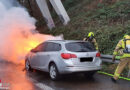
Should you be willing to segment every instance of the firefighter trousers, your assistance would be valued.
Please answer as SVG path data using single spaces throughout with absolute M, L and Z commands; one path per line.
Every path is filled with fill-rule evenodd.
M 120 62 L 117 67 L 115 71 L 114 76 L 113 76 L 116 81 L 125 67 L 127 64 L 129 68 L 130 71 L 130 57 L 128 58 L 122 58 L 120 61 Z

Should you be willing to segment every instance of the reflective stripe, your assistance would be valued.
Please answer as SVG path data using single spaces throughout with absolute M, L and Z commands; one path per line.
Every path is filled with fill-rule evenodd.
M 123 39 L 122 41 L 122 47 L 124 50 L 125 47 L 125 43 Z
M 98 48 L 98 44 L 96 42 L 95 46 L 97 50 Z
M 119 43 L 117 46 L 118 47 L 122 47 Z
M 114 76 L 119 77 L 121 75 L 117 73 L 119 68 L 119 66 L 117 66 L 117 68 L 114 74 Z
M 117 55 L 118 53 L 119 52 L 114 52 L 113 55 Z
M 121 75 L 117 73 L 116 74 L 115 72 L 115 76 L 118 77 Z
M 116 56 L 115 58 L 118 60 L 119 60 L 123 57 L 121 56 Z
M 130 54 L 127 54 L 125 52 L 121 58 L 123 58 L 130 57 Z

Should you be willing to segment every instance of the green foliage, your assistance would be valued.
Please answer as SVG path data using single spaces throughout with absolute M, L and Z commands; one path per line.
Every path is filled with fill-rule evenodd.
M 115 21 L 122 19 L 126 19 L 125 18 L 127 19 L 129 17 L 130 7 L 130 1 L 126 0 L 122 1 L 120 1 L 114 4 L 110 5 L 105 5 L 105 3 L 103 4 L 98 4 L 99 10 L 98 8 L 96 12 L 97 14 L 96 13 L 97 17 L 94 18 L 106 19 L 107 21 L 107 19 Z
M 113 4 L 106 4 L 105 2 L 101 4 L 97 4 L 97 6 L 93 5 L 94 1 L 98 1 L 96 0 L 94 0 L 90 2 L 90 0 L 84 0 L 79 2 L 78 0 L 70 0 L 66 0 L 64 4 L 65 4 L 67 8 L 71 4 L 70 8 L 68 8 L 68 13 L 70 14 L 71 18 L 71 22 L 66 26 L 60 26 L 49 32 L 50 33 L 54 35 L 56 35 L 63 34 L 65 39 L 68 39 L 81 40 L 86 36 L 88 32 L 92 31 L 95 33 L 97 41 L 99 45 L 100 51 L 105 54 L 112 54 L 115 47 L 119 40 L 122 39 L 122 38 L 125 33 L 130 34 L 130 17 L 129 19 L 130 13 L 129 14 L 130 8 L 130 2 L 129 0 L 125 0 L 117 2 Z M 86 5 L 91 5 L 91 9 L 88 9 L 89 6 L 86 7 Z M 81 7 L 82 5 L 82 9 Z
M 65 0 L 64 5 L 67 10 L 70 8 L 74 7 L 76 5 L 81 1 L 79 0 Z

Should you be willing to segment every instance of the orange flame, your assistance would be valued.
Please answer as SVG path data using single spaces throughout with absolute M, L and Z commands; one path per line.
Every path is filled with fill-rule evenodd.
M 0 0 L 0 12 L 1 10 L 0 17 L 0 42 L 0 58 L 7 59 L 5 60 L 10 60 L 16 62 L 24 59 L 26 54 L 33 48 L 37 46 L 38 44 L 47 40 L 51 40 L 56 38 L 50 35 L 42 35 L 31 30 L 35 30 L 36 29 L 35 22 L 36 24 L 36 20 L 32 17 L 30 17 L 29 13 L 24 8 L 20 6 L 21 7 L 13 7 L 13 6 L 9 8 L 6 7 L 9 6 L 2 2 L 4 1 L 10 3 L 9 5 L 11 4 L 10 0 L 7 1 L 5 0 L 2 1 Z
M 25 58 L 25 57 L 30 50 L 34 48 L 39 44 L 47 40 L 51 40 L 58 39 L 59 41 L 59 39 L 61 40 L 62 39 L 61 36 L 59 37 L 58 38 L 50 35 L 38 34 L 40 33 L 33 34 L 29 32 L 26 36 L 21 33 L 19 34 L 16 33 L 10 36 L 10 38 L 8 42 L 8 45 L 10 45 L 10 47 L 7 47 L 5 53 L 6 56 L 4 57 L 8 60 L 10 60 L 15 62 L 16 64 L 17 60 L 19 63 L 19 60 L 24 60 Z

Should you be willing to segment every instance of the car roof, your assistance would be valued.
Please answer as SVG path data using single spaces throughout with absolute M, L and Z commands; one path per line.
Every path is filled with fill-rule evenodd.
M 63 43 L 76 42 L 84 42 L 86 41 L 78 40 L 49 40 L 45 42 L 50 42 L 59 43 Z
M 57 42 L 58 43 L 63 42 L 67 43 L 65 42 L 84 42 L 86 41 L 78 40 L 49 40 L 45 42 Z

